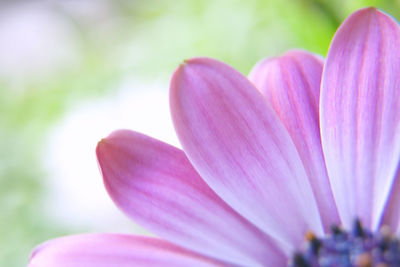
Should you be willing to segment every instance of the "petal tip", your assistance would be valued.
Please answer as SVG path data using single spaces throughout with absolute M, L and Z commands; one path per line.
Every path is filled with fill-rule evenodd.
M 192 58 L 191 58 L 183 60 L 183 63 L 180 64 L 178 68 L 179 69 L 183 67 L 191 66 L 196 65 L 206 65 L 211 64 L 214 62 L 219 61 L 217 60 L 212 58 L 204 57 L 194 57 Z
M 98 155 L 101 149 L 104 148 L 105 144 L 106 146 L 108 142 L 109 144 L 109 137 L 111 136 L 106 136 L 108 137 L 101 138 L 98 142 L 96 147 L 96 151 L 97 155 Z
M 96 147 L 96 154 L 98 159 L 103 153 L 104 155 L 105 150 L 109 150 L 110 146 L 111 145 L 120 143 L 119 142 L 119 140 L 125 140 L 127 136 L 129 136 L 134 132 L 130 130 L 120 129 L 121 130 L 116 130 L 110 133 L 107 137 L 101 138 Z
M 390 15 L 389 15 L 377 8 L 372 6 L 368 7 L 367 7 L 360 9 L 349 16 L 349 18 L 353 17 L 364 18 L 367 20 L 376 19 L 378 15 L 378 17 L 390 17 Z
M 184 59 L 182 63 L 180 63 L 177 69 L 180 69 L 184 67 L 189 63 L 191 59 Z
M 179 65 L 178 69 L 179 69 L 188 65 L 190 65 L 196 62 L 197 59 L 200 59 L 196 57 L 194 58 L 184 59 L 182 63 Z
M 98 140 L 97 146 L 99 146 L 105 143 L 106 142 L 106 138 L 101 138 L 99 142 Z

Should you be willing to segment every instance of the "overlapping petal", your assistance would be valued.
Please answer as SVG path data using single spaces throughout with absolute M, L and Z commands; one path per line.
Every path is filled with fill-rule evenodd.
M 398 233 L 399 236 L 400 234 L 400 223 L 399 225 L 400 217 L 400 166 L 398 166 L 396 177 L 391 189 L 381 217 L 380 225 L 384 225 L 389 226 L 392 231 Z
M 197 266 L 205 267 L 228 266 L 222 262 L 194 253 L 162 240 L 146 237 L 135 236 L 116 234 L 85 234 L 65 237 L 52 240 L 46 242 L 37 247 L 32 254 L 28 267 L 108 267 L 157 266 L 169 266 L 176 267 Z
M 305 233 L 310 229 L 317 235 L 323 235 L 332 224 L 343 223 L 346 228 L 351 228 L 355 218 L 360 218 L 365 227 L 375 230 L 385 223 L 398 233 L 400 229 L 400 29 L 395 20 L 373 8 L 365 8 L 354 13 L 342 24 L 333 39 L 323 71 L 323 60 L 305 51 L 291 51 L 280 57 L 262 61 L 252 71 L 248 79 L 227 65 L 208 58 L 196 58 L 187 61 L 177 69 L 171 80 L 170 101 L 173 121 L 184 151 L 138 133 L 127 130 L 116 131 L 99 143 L 96 152 L 106 188 L 114 202 L 130 217 L 164 239 L 116 234 L 94 234 L 70 236 L 49 241 L 36 248 L 31 257 L 28 267 L 67 266 L 87 267 L 134 266 L 285 266 L 289 255 L 301 245 Z
M 290 51 L 280 57 L 262 60 L 254 67 L 249 76 L 250 81 L 262 92 L 268 102 L 273 108 L 288 131 L 298 151 L 310 181 L 324 225 L 326 231 L 330 229 L 331 225 L 340 223 L 335 202 L 332 193 L 326 169 L 321 143 L 319 123 L 319 106 L 320 84 L 323 66 L 323 62 L 321 58 L 305 51 Z
M 302 243 L 305 230 L 313 229 L 318 235 L 323 232 L 322 225 L 314 196 L 298 152 L 284 126 L 260 93 L 245 77 L 230 67 L 215 60 L 204 58 L 197 58 L 188 61 L 177 69 L 171 81 L 170 100 L 172 116 L 177 133 L 185 152 L 193 165 L 202 177 L 219 196 L 240 213 L 263 230 L 273 236 L 290 249 L 292 249 Z
M 182 151 L 159 141 L 135 132 L 127 130 L 121 130 L 113 133 L 108 137 L 100 142 L 97 148 L 97 156 L 107 190 L 112 198 L 119 207 L 134 220 L 147 228 L 154 233 L 165 239 L 197 252 L 232 263 L 247 266 L 279 266 L 285 264 L 285 255 L 269 237 L 234 211 L 213 192 L 195 171 Z
M 350 227 L 355 216 L 362 219 L 364 225 L 375 230 L 379 225 L 381 216 L 396 174 L 400 153 L 400 33 L 398 25 L 388 16 L 373 8 L 367 8 L 358 11 L 351 15 L 342 25 L 334 37 L 327 58 L 322 80 L 321 99 L 321 125 L 323 149 L 334 195 L 338 205 L 339 212 L 345 226 Z

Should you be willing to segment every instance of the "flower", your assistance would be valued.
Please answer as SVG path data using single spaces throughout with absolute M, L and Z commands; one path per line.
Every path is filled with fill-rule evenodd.
M 125 213 L 161 238 L 108 234 L 94 234 L 65 237 L 42 244 L 33 252 L 29 267 L 60 266 L 232 266 L 285 266 L 294 252 L 300 250 L 306 234 L 316 245 L 331 234 L 330 227 L 337 224 L 348 230 L 357 218 L 357 235 L 364 236 L 377 231 L 384 225 L 398 234 L 400 214 L 399 192 L 400 122 L 400 29 L 394 20 L 374 8 L 366 8 L 353 13 L 339 28 L 333 39 L 326 60 L 305 51 L 291 51 L 280 57 L 263 60 L 254 68 L 248 78 L 223 63 L 207 58 L 196 58 L 186 61 L 174 72 L 170 87 L 171 116 L 184 151 L 138 133 L 127 130 L 118 130 L 99 142 L 96 152 L 106 188 L 112 199 Z M 372 265 L 368 254 L 358 258 Z M 334 228 L 333 234 L 341 234 L 341 230 Z M 312 266 L 300 261 L 297 266 Z M 366 229 L 366 235 L 361 227 L 361 223 Z

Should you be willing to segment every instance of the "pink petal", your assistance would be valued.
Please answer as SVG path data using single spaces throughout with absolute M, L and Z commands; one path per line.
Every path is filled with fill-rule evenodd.
M 218 261 L 189 251 L 164 241 L 153 238 L 115 234 L 86 234 L 84 235 L 79 235 L 63 237 L 46 242 L 37 247 L 32 254 L 28 267 L 121 267 L 146 266 L 228 266 Z
M 334 224 L 339 224 L 340 222 L 331 189 L 323 155 L 322 150 L 319 125 L 319 100 L 320 84 L 323 65 L 323 61 L 318 57 L 310 53 L 303 51 L 291 51 L 278 58 L 266 59 L 257 64 L 248 77 L 253 83 L 264 95 L 269 103 L 273 108 L 288 131 L 295 145 L 300 156 L 310 181 L 317 203 L 326 232 Z
M 399 225 L 400 217 L 400 207 L 399 209 L 400 203 L 400 169 L 398 169 L 394 183 L 392 186 L 388 199 L 385 205 L 384 211 L 381 220 L 380 225 L 385 225 L 390 227 L 393 232 L 397 232 L 399 235 L 400 229 L 400 223 Z
M 204 58 L 196 58 L 188 61 L 177 69 L 171 81 L 170 102 L 174 124 L 179 138 L 190 161 L 203 178 L 218 195 L 241 214 L 264 231 L 278 239 L 290 250 L 302 243 L 305 231 L 311 229 L 318 233 L 323 232 L 317 206 L 305 171 L 291 138 L 275 113 L 254 86 L 242 75 L 230 67 L 215 60 Z
M 97 148 L 98 159 L 106 187 L 110 195 L 117 205 L 130 217 L 164 239 L 205 255 L 242 265 L 255 265 L 278 266 L 286 262 L 284 254 L 270 238 L 235 212 L 213 192 L 195 171 L 182 151 L 152 138 L 127 130 L 122 130 L 113 133 L 108 137 L 100 142 Z
M 383 209 L 395 177 L 400 154 L 400 78 L 399 74 L 400 62 L 400 31 L 396 23 L 388 16 L 373 8 L 366 8 L 358 11 L 351 15 L 339 29 L 333 40 L 327 57 L 326 64 L 322 80 L 321 99 L 321 125 L 323 149 L 334 195 L 337 202 L 340 215 L 344 224 L 349 227 L 356 216 L 362 219 L 363 223 L 373 229 L 378 226 Z

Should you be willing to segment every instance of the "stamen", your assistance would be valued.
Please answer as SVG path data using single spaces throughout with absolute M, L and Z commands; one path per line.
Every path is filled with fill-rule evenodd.
M 305 236 L 305 238 L 308 242 L 309 248 L 313 254 L 318 255 L 319 253 L 319 251 L 322 245 L 321 241 L 319 240 L 313 232 L 309 231 L 308 231 Z
M 300 267 L 311 267 L 311 266 L 304 257 L 301 253 L 296 253 L 294 257 L 294 263 L 295 265 L 293 266 Z
M 363 228 L 360 220 L 358 219 L 356 219 L 354 224 L 353 233 L 355 237 L 357 237 L 364 238 L 365 236 L 365 232 Z
M 357 257 L 355 262 L 357 267 L 373 267 L 373 259 L 371 254 L 369 253 L 363 253 Z
M 310 241 L 315 238 L 316 238 L 316 235 L 311 231 L 307 231 L 305 235 L 305 239 L 306 241 Z
M 334 236 L 338 236 L 343 235 L 344 231 L 337 225 L 332 225 L 331 228 L 332 233 Z
M 313 232 L 307 232 L 305 236 L 306 245 L 303 251 L 295 253 L 292 259 L 289 263 L 289 267 L 400 267 L 400 240 L 392 234 L 389 227 L 383 226 L 378 232 L 374 234 L 363 227 L 361 221 L 357 219 L 351 232 L 346 231 L 335 225 L 331 227 L 331 233 L 323 237 L 317 237 Z

